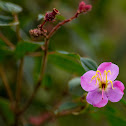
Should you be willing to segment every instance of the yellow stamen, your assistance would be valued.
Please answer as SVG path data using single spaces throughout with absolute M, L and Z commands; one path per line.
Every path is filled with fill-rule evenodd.
M 100 71 L 98 70 L 97 69 L 96 74 L 99 75 L 100 74 L 101 79 L 102 81 L 102 76 Z M 99 74 L 97 74 L 98 72 Z
M 99 84 L 101 83 L 100 78 L 97 77 L 96 80 L 96 84 L 94 85 L 97 85 L 99 81 Z
M 93 76 L 92 77 L 90 82 L 91 84 L 92 80 L 96 80 L 96 84 L 95 85 L 99 84 L 99 87 L 102 86 L 102 83 L 106 84 L 107 87 L 108 83 L 109 82 L 110 82 L 112 86 L 112 89 L 114 89 L 113 86 L 113 82 L 110 80 L 108 80 L 107 76 L 109 72 L 111 76 L 111 71 L 109 69 L 108 71 L 104 70 L 103 78 L 102 79 L 102 75 L 100 71 L 98 70 L 97 70 L 95 75 Z
M 112 86 L 112 89 L 114 89 L 113 84 L 114 83 L 110 80 L 106 81 L 109 82 L 110 82 Z
M 105 69 L 106 79 L 106 85 L 107 83 L 107 75 L 108 73 Z
M 111 71 L 109 69 L 107 73 L 110 73 L 111 76 Z

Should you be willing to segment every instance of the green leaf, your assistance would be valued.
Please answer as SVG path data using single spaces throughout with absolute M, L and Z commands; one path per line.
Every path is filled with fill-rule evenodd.
M 87 58 L 80 58 L 81 62 L 81 63 L 83 67 L 86 71 L 92 70 L 96 71 L 98 66 L 97 66 L 96 62 L 91 59 Z
M 13 17 L 6 16 L 0 15 L 0 26 L 9 26 L 18 25 L 19 23 L 20 22 L 15 22 L 13 21 Z
M 60 105 L 60 106 L 55 112 L 56 115 L 59 111 L 60 112 L 67 110 L 73 109 L 77 107 L 78 105 L 79 104 L 69 101 L 67 102 L 66 102 Z
M 123 116 L 122 110 L 119 108 L 122 106 L 118 106 L 118 107 L 112 105 L 111 107 L 111 105 L 107 105 L 106 110 L 103 114 L 107 115 L 106 116 L 106 117 L 112 126 L 116 125 L 119 126 L 117 125 L 124 126 L 125 126 L 126 122 L 125 115 L 124 117 L 125 113 Z
M 73 74 L 82 75 L 85 71 L 82 66 L 81 64 L 79 55 L 77 54 L 70 53 L 62 51 L 58 51 L 54 53 L 49 55 L 48 59 L 49 61 L 49 63 L 51 63 L 64 70 Z
M 0 9 L 5 10 L 3 11 L 14 13 L 18 13 L 22 11 L 22 8 L 18 5 L 8 2 L 6 2 L 0 1 Z
M 1 98 L 0 99 L 0 112 L 2 112 L 2 113 L 7 120 L 7 123 L 12 124 L 14 121 L 14 116 L 12 110 L 11 112 L 9 101 L 5 99 Z
M 43 45 L 44 45 L 44 42 L 32 42 L 22 41 L 20 42 L 19 42 L 16 48 L 15 53 L 16 58 L 20 58 L 24 56 L 26 53 L 30 52 L 34 52 L 35 51 Z
M 38 14 L 38 16 L 37 20 L 40 21 L 40 20 L 44 19 L 45 16 L 42 14 Z
M 51 76 L 46 74 L 44 77 L 42 82 L 44 87 L 47 88 L 51 88 L 52 86 L 52 80 Z
M 1 39 L 0 40 L 0 46 L 6 46 L 5 42 Z
M 81 86 L 80 83 L 80 77 L 77 77 L 75 78 L 71 80 L 70 80 L 68 84 L 70 93 L 75 96 L 82 96 L 84 92 L 84 91 Z
M 5 46 L 0 46 L 0 61 L 4 59 L 5 57 L 10 56 L 13 54 L 13 51 L 7 47 Z

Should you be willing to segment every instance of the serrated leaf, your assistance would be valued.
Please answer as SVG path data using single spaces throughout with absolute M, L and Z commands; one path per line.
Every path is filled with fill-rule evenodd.
M 6 123 L 11 124 L 14 122 L 14 115 L 10 108 L 10 105 L 8 100 L 1 98 L 0 99 L 0 110 L 2 113 L 6 118 L 8 122 Z
M 70 80 L 68 84 L 70 93 L 75 96 L 82 96 L 84 92 L 85 91 L 81 88 L 80 81 L 80 77 L 77 77 L 75 78 L 71 80 Z
M 82 75 L 85 71 L 82 66 L 80 62 L 80 58 L 78 54 L 75 54 L 62 51 L 58 51 L 53 54 L 50 54 L 48 57 L 49 63 L 51 63 L 64 70 L 73 74 Z
M 83 67 L 86 71 L 92 70 L 96 71 L 98 66 L 97 65 L 95 61 L 91 59 L 87 58 L 82 58 L 81 56 L 80 61 L 81 59 L 81 63 Z
M 6 2 L 0 1 L 0 9 L 5 10 L 3 11 L 14 13 L 18 13 L 22 11 L 22 8 L 18 5 L 8 2 Z
M 13 17 L 0 15 L 0 26 L 9 26 L 18 25 L 19 23 L 20 22 L 15 22 L 13 21 Z
M 34 52 L 35 51 L 43 45 L 44 45 L 44 42 L 32 42 L 22 41 L 20 42 L 19 42 L 16 48 L 15 53 L 16 58 L 20 58 L 24 56 L 26 53 L 30 52 Z

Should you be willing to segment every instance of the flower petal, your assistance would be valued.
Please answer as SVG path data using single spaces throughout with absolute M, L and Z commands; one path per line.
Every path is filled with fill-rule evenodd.
M 92 80 L 91 82 L 91 78 L 97 73 L 95 71 L 91 70 L 87 72 L 82 76 L 81 77 L 81 87 L 86 91 L 91 91 L 96 89 L 97 87 L 98 89 L 98 83 L 96 86 L 96 80 Z
M 102 97 L 102 92 L 96 89 L 97 90 L 92 91 L 88 93 L 86 99 L 88 103 L 93 105 L 95 107 L 100 107 L 98 108 L 103 107 L 108 103 L 108 98 L 106 96 L 105 92 L 103 92 L 103 100 Z
M 120 101 L 123 96 L 124 92 L 123 91 L 125 87 L 124 86 L 122 82 L 118 81 L 114 81 L 113 84 L 114 89 L 113 90 L 111 86 L 109 90 L 108 88 L 108 92 L 107 90 L 106 94 L 108 98 L 111 102 L 116 102 Z
M 110 70 L 111 71 L 111 75 L 109 72 L 107 76 L 108 80 L 114 81 L 118 75 L 119 73 L 119 67 L 116 65 L 110 62 L 105 62 L 101 64 L 100 64 L 97 70 L 99 70 L 101 73 L 103 77 L 105 69 L 106 71 Z

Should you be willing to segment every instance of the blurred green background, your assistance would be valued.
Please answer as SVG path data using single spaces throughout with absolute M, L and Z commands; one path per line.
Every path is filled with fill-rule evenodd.
M 61 50 L 73 53 L 77 53 L 84 57 L 88 57 L 96 61 L 98 65 L 103 62 L 112 62 L 118 65 L 120 70 L 117 80 L 119 80 L 126 84 L 126 44 L 126 0 L 86 0 L 86 2 L 92 4 L 93 7 L 91 12 L 84 14 L 80 15 L 77 19 L 61 27 L 51 39 L 49 50 Z M 62 68 L 58 67 L 54 64 L 48 62 L 47 67 L 46 74 L 44 80 L 44 84 L 37 94 L 32 104 L 23 117 L 25 121 L 26 126 L 30 126 L 28 121 L 29 117 L 41 115 L 46 109 L 50 109 L 60 100 L 64 101 L 71 98 L 71 96 L 68 92 L 68 83 L 72 78 L 80 76 L 76 74 L 72 74 Z M 117 103 L 113 103 L 109 102 L 104 108 L 94 108 L 89 104 L 89 110 L 82 114 L 78 115 L 70 115 L 59 117 L 44 124 L 44 126 L 82 126 L 86 125 L 91 126 L 126 126 L 126 97 L 124 94 L 123 101 Z M 21 31 L 21 35 L 24 40 L 30 40 L 29 30 L 36 28 L 40 21 L 37 21 L 38 14 L 44 14 L 48 11 L 52 11 L 53 7 L 54 8 L 58 9 L 61 15 L 66 18 L 73 16 L 77 9 L 79 4 L 80 0 L 15 0 L 3 0 L 5 1 L 14 3 L 19 5 L 24 9 L 19 15 L 20 25 Z M 40 70 L 41 57 L 35 57 L 25 56 L 24 70 L 22 92 L 22 99 L 21 106 L 25 103 L 29 97 L 32 91 Z M 19 62 L 11 57 L 6 57 L 2 63 L 6 69 L 6 72 L 13 92 L 15 92 L 15 78 L 17 74 L 17 67 Z M 0 95 L 2 100 L 0 109 L 1 115 L 11 118 L 11 113 L 10 115 L 4 104 L 8 98 L 2 82 L 0 78 Z M 17 43 L 17 40 L 15 32 L 15 27 L 0 27 L 3 34 L 15 44 Z M 52 22 L 45 24 L 49 32 L 61 19 L 57 17 L 56 22 Z M 2 116 L 1 116 L 0 123 L 1 126 L 5 126 L 6 125 L 2 119 Z M 9 15 L 10 14 L 0 11 L 1 14 Z M 3 43 L 1 39 L 1 43 Z

